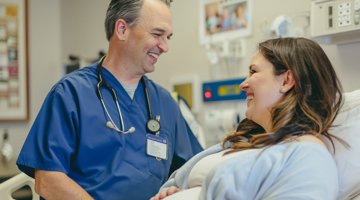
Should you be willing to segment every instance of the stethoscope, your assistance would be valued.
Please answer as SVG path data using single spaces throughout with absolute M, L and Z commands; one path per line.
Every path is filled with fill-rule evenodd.
M 127 130 L 125 130 L 124 122 L 117 95 L 115 91 L 103 78 L 102 71 L 101 69 L 103 61 L 106 57 L 104 55 L 100 60 L 97 66 L 97 73 L 99 80 L 96 87 L 98 97 L 106 114 L 107 121 L 105 125 L 106 125 L 106 127 L 114 130 L 120 133 L 124 134 L 131 133 L 135 132 L 135 127 L 131 127 Z M 108 110 L 104 102 L 104 100 L 101 92 L 100 89 L 104 85 L 111 93 L 114 99 L 118 111 L 119 117 L 121 124 L 121 129 L 116 125 L 108 111 Z M 147 108 L 149 115 L 148 122 L 147 120 L 146 126 L 147 130 L 151 133 L 154 134 L 158 134 L 160 129 L 160 120 L 159 116 L 155 119 L 152 115 L 151 105 L 149 96 L 145 81 L 143 77 L 142 76 L 141 81 L 143 85 L 146 98 Z

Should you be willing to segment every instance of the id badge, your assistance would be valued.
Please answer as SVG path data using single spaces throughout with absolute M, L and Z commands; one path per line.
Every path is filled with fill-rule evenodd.
M 167 140 L 159 135 L 148 134 L 146 135 L 147 141 L 147 155 L 149 155 L 158 158 L 156 159 L 161 159 L 166 160 L 167 158 Z

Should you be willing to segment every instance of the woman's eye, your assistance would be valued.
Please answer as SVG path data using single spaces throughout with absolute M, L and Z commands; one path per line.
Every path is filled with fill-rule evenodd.
M 157 33 L 153 33 L 152 35 L 156 37 L 161 37 L 161 34 Z
M 251 75 L 257 72 L 254 70 L 249 70 L 249 74 Z

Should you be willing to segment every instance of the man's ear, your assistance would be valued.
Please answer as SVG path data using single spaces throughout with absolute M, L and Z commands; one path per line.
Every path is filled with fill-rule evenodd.
M 283 75 L 283 82 L 280 88 L 280 92 L 283 93 L 285 93 L 292 89 L 295 85 L 295 80 L 293 74 L 291 70 L 287 70 L 286 72 L 281 75 L 282 77 Z
M 128 24 L 123 19 L 119 19 L 115 22 L 114 33 L 117 37 L 119 40 L 123 41 L 127 39 L 128 33 L 129 32 L 128 29 Z

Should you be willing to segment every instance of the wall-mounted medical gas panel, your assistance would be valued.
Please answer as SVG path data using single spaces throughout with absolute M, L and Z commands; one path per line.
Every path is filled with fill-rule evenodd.
M 210 82 L 206 82 L 202 84 L 202 91 L 203 101 L 206 102 L 212 102 L 228 100 L 242 100 L 246 99 L 246 93 L 240 89 L 239 85 L 245 80 L 245 78 L 241 78 L 239 79 L 223 80 Z
M 355 41 L 360 41 L 360 0 L 312 0 L 311 5 L 311 35 L 320 42 L 329 44 L 332 43 L 347 43 Z

